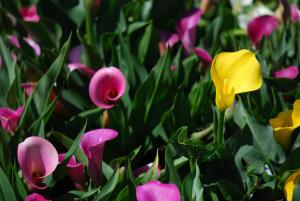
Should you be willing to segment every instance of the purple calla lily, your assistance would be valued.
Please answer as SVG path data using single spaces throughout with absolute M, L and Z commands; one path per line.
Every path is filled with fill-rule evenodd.
M 0 108 L 0 119 L 2 128 L 8 132 L 8 133 L 13 134 L 18 125 L 19 119 L 21 116 L 24 108 L 25 107 L 21 106 L 15 111 L 9 108 L 5 108 L 5 107 Z
M 275 72 L 274 75 L 277 78 L 295 79 L 298 75 L 299 74 L 299 70 L 297 66 L 290 66 L 288 67 L 287 67 L 281 70 Z

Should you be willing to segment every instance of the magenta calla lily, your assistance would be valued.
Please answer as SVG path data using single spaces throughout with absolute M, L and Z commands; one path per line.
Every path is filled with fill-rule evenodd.
M 13 35 L 8 35 L 8 38 L 9 42 L 17 48 L 20 48 L 20 44 L 17 36 Z
M 190 11 L 178 21 L 176 25 L 176 29 L 178 33 L 179 37 L 182 42 L 184 49 L 188 54 L 195 45 L 196 39 L 196 28 L 199 22 L 199 21 L 202 14 L 201 10 L 197 8 Z
M 299 74 L 299 70 L 297 66 L 288 66 L 290 67 L 286 67 L 286 68 L 275 72 L 274 75 L 277 78 L 295 79 L 298 75 Z
M 25 201 L 52 201 L 45 198 L 41 195 L 37 193 L 32 193 L 34 194 L 31 194 L 27 196 Z
M 19 120 L 20 116 L 21 117 L 24 107 L 23 106 L 19 106 L 16 111 L 13 110 L 9 108 L 5 108 L 5 107 L 0 108 L 0 119 L 2 128 L 7 131 L 7 132 L 13 134 L 15 130 L 17 127 Z
M 66 169 L 67 173 L 74 183 L 74 185 L 77 189 L 82 190 L 84 189 L 84 166 L 82 163 L 78 163 L 76 160 L 74 156 L 72 156 L 69 160 L 66 166 L 67 167 Z M 65 155 L 64 153 L 58 155 L 59 159 L 59 163 L 60 163 L 65 159 Z
M 96 72 L 92 69 L 81 63 L 70 63 L 66 66 L 69 68 L 70 72 L 71 72 L 75 70 L 79 70 L 78 71 L 83 73 L 89 76 L 93 76 L 95 73 Z
M 150 181 L 150 182 L 137 186 L 136 191 L 136 196 L 138 201 L 180 201 L 180 192 L 177 186 L 173 184 L 165 184 L 158 181 Z
M 298 6 L 296 4 L 292 4 L 291 6 L 290 4 L 291 16 L 291 21 L 294 22 L 294 23 L 299 21 L 300 19 L 300 12 Z
M 211 56 L 207 51 L 202 48 L 193 48 L 194 53 L 200 58 L 205 65 L 205 66 L 209 66 L 210 65 L 212 61 L 212 57 Z
M 258 47 L 259 44 L 263 37 L 267 37 L 271 35 L 278 27 L 279 26 L 279 22 L 277 18 L 275 16 L 269 15 L 262 15 L 264 16 L 260 16 L 253 19 L 249 22 L 247 30 L 248 31 L 248 35 L 253 43 L 254 44 Z
M 92 101 L 96 106 L 106 109 L 112 108 L 121 97 L 124 93 L 126 89 L 126 82 L 125 78 L 123 74 L 118 68 L 114 67 L 103 67 L 96 72 L 92 78 L 90 82 L 89 89 L 89 94 Z
M 172 33 L 164 31 L 161 31 L 160 34 L 161 41 L 163 42 L 164 46 L 164 48 L 171 47 L 172 47 L 179 41 L 179 37 L 177 33 Z
M 21 83 L 21 87 L 25 90 L 26 95 L 29 96 L 33 93 L 34 89 L 35 89 L 36 83 L 30 82 L 26 83 Z
M 84 134 L 80 143 L 80 147 L 86 156 L 87 156 L 89 163 L 88 165 L 89 173 L 93 180 L 96 185 L 100 185 L 102 178 L 102 164 L 104 147 L 106 142 L 114 139 L 118 136 L 118 132 L 112 129 L 97 129 L 88 132 Z
M 50 175 L 56 168 L 58 164 L 58 154 L 54 146 L 50 142 L 45 139 L 40 137 L 33 136 L 27 138 L 21 143 L 18 146 L 18 162 L 24 178 L 27 183 L 31 188 L 36 189 L 44 189 L 48 187 L 42 182 L 45 177 Z
M 24 21 L 34 22 L 38 22 L 40 21 L 40 17 L 37 12 L 36 6 L 34 5 L 33 5 L 29 7 L 24 7 L 20 9 L 20 13 Z

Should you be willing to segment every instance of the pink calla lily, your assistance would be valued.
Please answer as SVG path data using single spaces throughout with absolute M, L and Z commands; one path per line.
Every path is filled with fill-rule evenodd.
M 297 66 L 288 66 L 290 67 L 286 67 L 286 68 L 275 72 L 274 75 L 277 78 L 295 79 L 298 75 L 299 74 L 299 70 Z
M 96 72 L 92 78 L 90 82 L 89 89 L 89 94 L 92 101 L 96 106 L 106 109 L 112 108 L 121 97 L 124 93 L 126 89 L 126 82 L 125 78 L 123 74 L 118 68 L 114 67 L 103 67 Z
M 37 189 L 44 189 L 48 187 L 42 182 L 45 177 L 50 175 L 56 168 L 58 164 L 58 154 L 54 146 L 50 142 L 45 139 L 40 137 L 33 136 L 27 138 L 21 143 L 18 146 L 18 162 L 24 178 L 30 188 Z
M 8 39 L 11 44 L 17 48 L 20 48 L 20 44 L 17 36 L 13 35 L 8 35 Z
M 263 37 L 267 37 L 271 35 L 278 27 L 279 26 L 279 22 L 277 18 L 275 16 L 269 15 L 262 15 L 264 16 L 260 16 L 253 19 L 249 22 L 247 30 L 248 31 L 248 35 L 254 45 L 256 45 L 257 48 L 258 46 Z
M 180 192 L 177 186 L 173 184 L 165 184 L 158 181 L 150 181 L 150 182 L 137 186 L 136 191 L 136 196 L 138 201 L 180 201 Z
M 194 53 L 200 58 L 205 65 L 205 66 L 209 66 L 210 65 L 212 61 L 212 57 L 211 56 L 207 51 L 202 48 L 193 48 Z
M 70 63 L 66 66 L 69 68 L 70 72 L 75 71 L 73 70 L 77 70 L 89 76 L 93 76 L 95 73 L 96 72 L 92 69 L 81 63 Z
M 5 107 L 0 108 L 0 119 L 2 128 L 7 131 L 7 132 L 11 134 L 14 133 L 14 132 L 17 127 L 19 120 L 19 119 L 21 116 L 24 108 L 25 107 L 21 106 L 15 111 L 9 108 L 3 108 Z
M 172 33 L 164 31 L 160 31 L 160 36 L 161 40 L 160 45 L 160 51 L 162 55 L 168 47 L 172 47 L 179 41 L 179 37 L 177 33 Z
M 40 21 L 40 17 L 37 12 L 36 6 L 34 5 L 33 5 L 29 7 L 24 7 L 20 9 L 20 13 L 24 21 L 33 22 L 38 22 Z
M 27 196 L 25 201 L 52 201 L 45 198 L 41 195 L 37 193 L 32 193 L 34 194 L 31 194 Z
M 294 23 L 299 21 L 300 19 L 300 12 L 297 5 L 296 4 L 292 4 L 291 6 L 290 4 L 291 16 L 291 21 L 294 22 Z
M 30 96 L 33 92 L 35 88 L 36 83 L 30 82 L 26 83 L 21 83 L 21 87 L 24 89 L 27 96 Z
M 0 55 L 0 70 L 2 66 L 2 57 Z
M 113 140 L 114 139 L 118 136 L 118 132 L 112 129 L 97 129 L 88 132 L 84 134 L 80 143 L 80 147 L 86 156 L 87 156 L 89 163 L 88 165 L 89 173 L 93 180 L 96 185 L 100 185 L 102 178 L 102 167 L 103 153 L 106 140 L 107 141 Z
M 66 166 L 67 167 L 66 169 L 67 173 L 74 183 L 74 185 L 77 189 L 82 190 L 84 189 L 84 165 L 81 163 L 77 163 L 77 162 L 74 156 L 72 156 L 69 160 Z M 65 158 L 65 154 L 59 154 L 59 163 L 61 163 Z
M 196 39 L 196 28 L 199 22 L 199 21 L 202 14 L 201 10 L 197 8 L 190 11 L 178 21 L 176 25 L 176 29 L 178 33 L 179 37 L 182 42 L 184 48 L 186 52 L 188 54 L 195 45 Z

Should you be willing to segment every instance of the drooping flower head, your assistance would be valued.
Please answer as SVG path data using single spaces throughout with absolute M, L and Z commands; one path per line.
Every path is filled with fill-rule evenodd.
M 97 129 L 88 132 L 84 134 L 80 143 L 80 147 L 88 159 L 89 163 L 88 167 L 89 169 L 89 173 L 93 180 L 96 185 L 100 185 L 102 178 L 102 166 L 103 154 L 105 143 L 106 142 L 112 140 L 116 138 L 118 134 L 118 132 L 112 129 Z
M 74 185 L 77 189 L 82 190 L 84 189 L 84 166 L 82 163 L 78 163 L 76 160 L 74 156 L 72 156 L 69 160 L 66 166 L 66 169 L 67 173 L 74 183 Z M 65 158 L 65 154 L 63 153 L 64 154 L 59 154 L 59 163 L 61 163 Z
M 279 21 L 275 16 L 269 15 L 263 15 L 265 16 L 260 16 L 253 19 L 249 22 L 247 30 L 248 31 L 248 35 L 254 45 L 256 45 L 257 48 L 258 46 L 263 37 L 267 37 L 271 35 L 278 27 L 279 25 Z
M 33 93 L 34 89 L 35 89 L 36 83 L 32 82 L 27 82 L 29 83 L 21 83 L 21 87 L 25 90 L 26 95 L 29 96 Z
M 196 39 L 196 29 L 202 14 L 202 13 L 199 8 L 193 9 L 190 11 L 178 21 L 176 25 L 176 29 L 178 33 L 179 37 L 182 42 L 184 48 L 186 52 L 188 54 L 195 45 Z
M 287 67 L 281 70 L 275 72 L 274 74 L 276 78 L 283 78 L 290 79 L 294 79 L 298 76 L 299 72 L 299 70 L 297 66 L 290 66 L 288 67 Z
M 58 154 L 54 146 L 50 142 L 45 139 L 40 137 L 33 136 L 27 138 L 21 143 L 18 146 L 18 162 L 24 178 L 26 182 L 31 188 L 38 189 L 44 189 L 48 187 L 42 182 L 45 177 L 50 175 L 56 168 L 58 164 Z
M 40 21 L 40 17 L 37 12 L 36 6 L 34 5 L 33 5 L 29 7 L 24 7 L 20 9 L 20 13 L 24 21 L 34 22 L 38 22 Z
M 300 177 L 300 172 L 299 170 L 295 172 L 290 175 L 285 182 L 284 187 L 284 191 L 286 198 L 287 201 L 291 201 L 293 200 L 293 196 L 294 190 L 298 181 Z
M 0 108 L 0 119 L 2 128 L 8 132 L 8 133 L 12 134 L 16 130 L 19 120 L 20 116 L 21 117 L 24 107 L 22 106 L 21 106 L 15 111 L 9 108 L 3 108 L 5 107 Z
M 150 182 L 137 186 L 136 191 L 136 196 L 138 201 L 180 201 L 180 192 L 177 186 L 173 184 L 165 184 L 158 181 L 150 181 Z
M 207 67 L 211 64 L 212 60 L 212 58 L 210 54 L 205 50 L 202 48 L 193 48 L 194 53 L 200 58 L 206 67 Z
M 32 193 L 34 194 L 31 194 L 27 196 L 25 201 L 52 201 L 45 198 L 41 195 L 37 193 Z
M 219 110 L 222 111 L 231 106 L 234 100 L 236 94 L 253 91 L 259 89 L 262 84 L 262 74 L 259 62 L 256 58 L 254 53 L 248 50 L 243 49 L 239 51 L 233 52 L 223 52 L 216 55 L 212 62 L 211 71 L 211 77 L 216 89 L 216 105 Z
M 126 82 L 125 78 L 123 74 L 118 68 L 114 67 L 103 67 L 96 72 L 92 78 L 90 82 L 89 89 L 89 94 L 92 101 L 96 106 L 106 109 L 112 108 L 121 97 L 124 93 L 126 89 Z
M 284 149 L 288 149 L 291 139 L 291 135 L 293 131 L 294 130 L 298 127 L 300 126 L 300 100 L 296 100 L 293 105 L 293 110 L 284 111 L 279 113 L 275 118 L 270 119 L 269 124 L 273 127 L 274 131 L 274 135 L 275 139 Z

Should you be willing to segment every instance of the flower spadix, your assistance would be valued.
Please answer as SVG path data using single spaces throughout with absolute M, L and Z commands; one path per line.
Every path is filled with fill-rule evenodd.
M 212 62 L 211 73 L 211 77 L 214 84 L 216 88 L 216 99 L 215 97 L 217 107 L 220 111 L 224 111 L 226 108 L 231 106 L 234 100 L 236 94 L 253 91 L 259 89 L 262 84 L 262 75 L 260 65 L 253 52 L 244 49 L 239 51 L 233 52 L 223 52 L 216 55 Z

